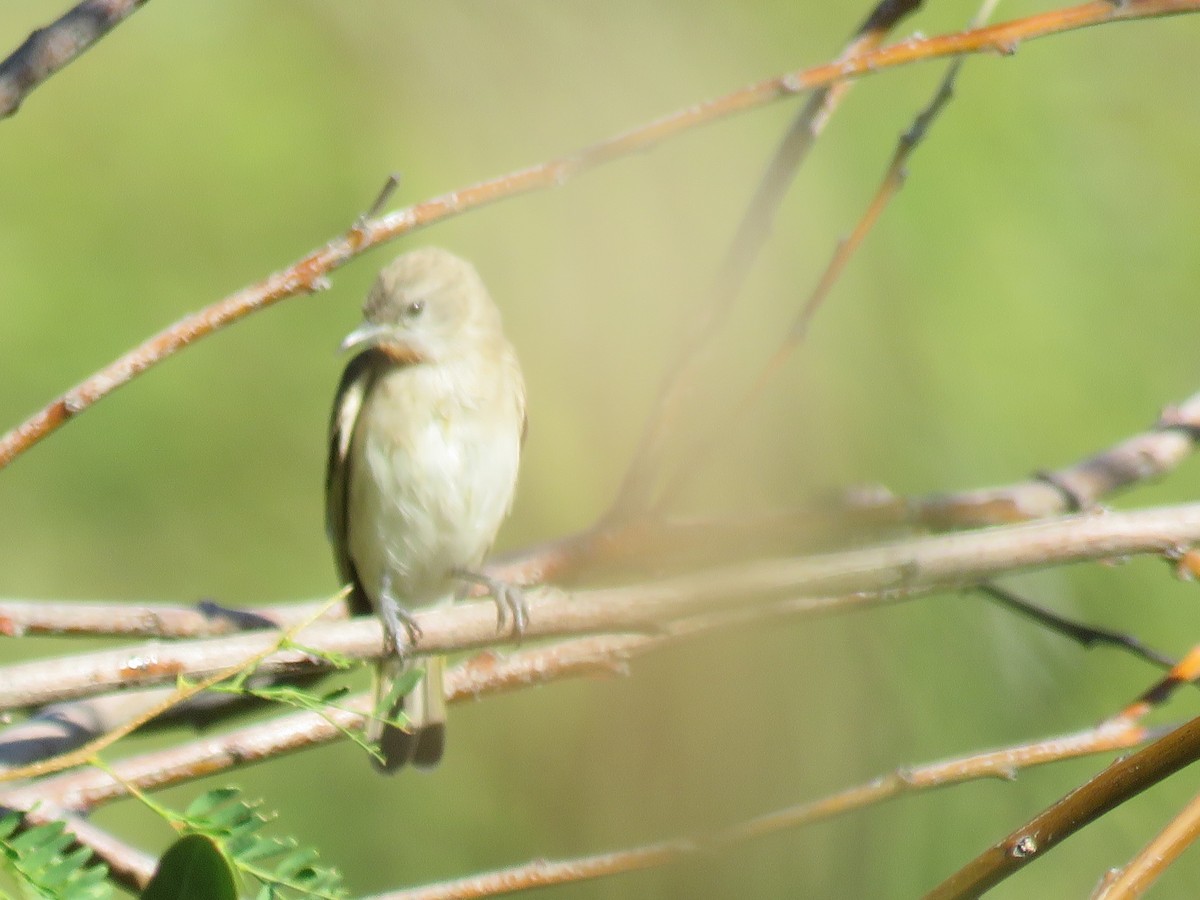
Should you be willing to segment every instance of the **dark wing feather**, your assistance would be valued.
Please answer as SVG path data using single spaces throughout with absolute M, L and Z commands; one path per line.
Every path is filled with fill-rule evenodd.
M 343 585 L 350 584 L 354 589 L 348 601 L 353 614 L 371 613 L 371 605 L 363 591 L 349 553 L 348 538 L 348 508 L 351 467 L 354 457 L 352 449 L 360 413 L 367 397 L 376 380 L 390 365 L 388 358 L 378 349 L 368 349 L 351 359 L 343 374 L 335 396 L 329 424 L 329 445 L 325 484 L 326 514 L 326 531 L 333 547 L 339 579 Z

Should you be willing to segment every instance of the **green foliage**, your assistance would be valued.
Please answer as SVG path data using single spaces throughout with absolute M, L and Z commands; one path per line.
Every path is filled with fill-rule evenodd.
M 113 896 L 113 889 L 107 881 L 108 869 L 102 864 L 91 864 L 92 852 L 84 847 L 70 848 L 77 842 L 66 830 L 64 823 L 56 821 L 18 832 L 22 819 L 20 813 L 12 812 L 0 817 L 0 867 L 12 875 L 27 896 L 57 900 L 101 900 Z
M 1 129 L 6 178 L 0 222 L 1 422 L 7 428 L 159 328 L 276 270 L 348 227 L 392 169 L 405 175 L 392 209 L 553 156 L 726 89 L 834 56 L 870 5 L 786 2 L 427 3 L 152 3 L 37 92 Z M 1104 26 L 968 62 L 956 101 L 911 164 L 911 177 L 818 316 L 805 351 L 731 434 L 729 448 L 701 473 L 689 513 L 785 508 L 810 488 L 880 482 L 904 494 L 994 484 L 1075 459 L 1138 429 L 1197 382 L 1200 261 L 1190 227 L 1199 206 L 1200 91 L 1162 89 L 1195 76 L 1200 16 Z M 435 243 L 474 259 L 500 304 L 530 385 L 531 423 L 516 510 L 499 542 L 508 549 L 584 527 L 610 505 L 660 380 L 712 279 L 757 176 L 802 98 L 691 135 L 562 186 L 440 223 L 334 272 L 332 292 L 287 301 L 183 352 L 75 420 L 0 476 L 0 507 L 19 538 L 0 542 L 5 591 L 15 596 L 219 598 L 232 604 L 311 597 L 336 585 L 320 507 L 328 409 L 344 360 L 335 353 L 379 267 L 401 250 Z M 812 798 L 897 766 L 1073 727 L 1108 714 L 1149 677 L 1097 654 L 1085 655 L 958 597 L 857 616 L 743 630 L 647 659 L 632 679 L 585 679 L 453 709 L 449 755 L 433 776 L 382 779 L 344 747 L 290 755 L 235 776 L 280 812 L 280 833 L 303 833 L 368 891 L 463 871 L 466 860 L 506 861 L 617 846 Z M 1003 785 L 965 786 L 835 822 L 702 865 L 634 875 L 563 895 L 913 897 L 997 836 L 997 818 L 1048 803 L 1094 770 L 1082 761 Z M 836 241 L 860 213 L 900 131 L 930 95 L 940 64 L 861 78 L 803 169 L 714 357 L 718 389 L 694 395 L 721 412 L 774 348 Z M 1061 608 L 1181 651 L 1196 630 L 1194 592 L 1149 563 L 1038 575 L 1035 594 Z M 1099 870 L 1178 812 L 1178 789 L 1167 785 L 1056 851 L 1063 856 L 997 895 L 1087 896 Z M 0 29 L 8 50 L 71 4 L 60 0 L 0 2 Z M 960 29 L 978 2 L 926 3 L 894 36 Z M 1128 503 L 1200 496 L 1200 466 L 1194 462 Z M 1183 856 L 1171 897 L 1195 894 L 1200 854 Z M 122 821 L 131 842 L 150 845 L 156 821 Z M 5 661 L 46 652 L 41 642 L 5 641 Z M 355 828 L 327 812 L 332 797 L 354 806 Z M 397 815 L 413 826 L 396 853 Z
M 210 687 L 212 691 L 245 695 L 319 714 L 345 737 L 378 758 L 378 750 L 363 738 L 362 730 L 348 728 L 327 715 L 329 707 L 336 707 L 339 699 L 348 692 L 344 687 L 322 694 L 313 693 L 295 685 L 276 685 L 253 687 L 235 681 L 219 683 Z M 395 721 L 397 725 L 403 726 L 405 721 Z
M 163 856 L 151 881 L 141 896 L 143 900 L 237 900 L 235 873 L 215 841 L 205 835 L 189 834 L 176 841 Z
M 330 900 L 347 896 L 338 870 L 317 865 L 318 852 L 314 849 L 302 847 L 293 839 L 264 836 L 260 832 L 270 819 L 257 809 L 239 798 L 239 789 L 223 788 L 207 792 L 194 800 L 182 814 L 167 813 L 187 835 L 206 839 L 233 869 L 255 880 L 260 886 L 257 896 L 263 900 L 293 898 L 324 898 Z M 178 864 L 185 865 L 194 860 L 216 879 L 218 874 L 207 851 L 194 842 L 185 846 L 181 840 L 164 857 L 163 866 L 171 854 L 183 846 Z M 186 894 L 158 894 L 154 897 L 190 897 Z M 205 896 L 222 897 L 220 893 Z

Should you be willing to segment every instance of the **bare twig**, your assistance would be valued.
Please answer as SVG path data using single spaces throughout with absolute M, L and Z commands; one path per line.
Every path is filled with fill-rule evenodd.
M 1200 11 L 1200 0 L 1131 0 L 1121 3 L 1099 0 L 991 26 L 928 38 L 914 38 L 850 58 L 760 81 L 721 97 L 696 104 L 562 158 L 456 191 L 366 222 L 313 251 L 289 267 L 168 327 L 64 394 L 0 438 L 0 469 L 65 423 L 158 362 L 247 315 L 295 295 L 326 289 L 329 275 L 365 250 L 454 214 L 499 200 L 560 184 L 585 171 L 655 145 L 682 132 L 802 92 L 919 61 L 973 53 L 1012 53 L 1021 42 L 1104 23 Z
M 172 707 L 193 698 L 222 681 L 239 676 L 249 677 L 260 662 L 280 647 L 291 642 L 295 636 L 319 617 L 324 610 L 317 610 L 309 620 L 297 624 L 282 632 L 276 632 L 274 645 L 267 646 L 229 666 L 206 675 L 199 680 L 178 685 L 160 704 L 143 711 L 131 719 L 113 727 L 100 736 L 77 748 L 49 759 L 0 771 L 0 781 L 14 781 L 42 776 L 96 760 L 99 752 L 153 720 Z M 343 601 L 350 590 L 348 586 L 330 599 L 329 605 Z
M 245 609 L 228 609 L 209 602 L 202 602 L 194 606 L 108 602 L 29 600 L 0 600 L 0 637 L 98 635 L 133 637 L 193 638 L 231 634 L 255 628 L 286 627 L 311 617 L 315 611 L 327 605 L 327 601 L 285 604 Z M 338 606 L 327 611 L 321 619 L 333 620 L 345 618 L 346 608 Z
M 581 880 L 670 864 L 701 852 L 711 852 L 786 830 L 798 828 L 916 792 L 984 778 L 1014 778 L 1019 770 L 1073 758 L 1132 747 L 1146 739 L 1146 732 L 1139 726 L 1126 723 L 1096 728 L 1073 734 L 897 771 L 822 799 L 764 815 L 707 835 L 697 835 L 599 855 L 553 863 L 541 861 L 460 879 L 377 895 L 373 900 L 455 900 L 501 895 L 540 886 Z
M 1037 518 L 1093 507 L 1104 497 L 1160 476 L 1174 468 L 1195 451 L 1200 432 L 1200 392 L 1176 406 L 1168 407 L 1150 429 L 1069 467 L 1040 473 L 1033 479 L 1008 486 L 923 498 L 913 503 L 912 515 L 915 520 L 935 529 L 960 528 Z
M 895 496 L 882 489 L 866 492 L 861 491 L 847 498 L 844 516 L 858 519 L 862 525 L 878 528 L 913 525 L 941 531 L 1032 520 L 1095 507 L 1102 499 L 1169 473 L 1195 452 L 1200 434 L 1200 392 L 1173 406 L 1168 407 L 1152 427 L 1086 459 L 1061 469 L 1041 471 L 1031 479 L 1001 486 L 909 498 Z
M 1183 685 L 1194 683 L 1200 678 L 1200 645 L 1192 649 L 1186 656 L 1172 667 L 1165 676 L 1144 692 L 1134 701 L 1118 714 L 1119 717 L 1140 718 L 1153 708 L 1162 705 Z
M 13 115 L 30 92 L 89 48 L 144 4 L 147 0 L 84 0 L 50 25 L 36 30 L 0 64 L 0 120 Z
M 671 841 L 630 849 L 555 862 L 542 860 L 491 872 L 483 873 L 452 881 L 372 895 L 365 900 L 457 900 L 504 895 L 558 884 L 575 883 L 670 864 L 696 852 L 699 846 L 687 841 Z
M 1200 834 L 1200 796 L 1195 796 L 1179 814 L 1134 857 L 1125 868 L 1109 873 L 1101 887 L 1093 896 L 1093 900 L 1128 900 L 1139 897 L 1149 889 L 1158 878 Z
M 1171 554 L 1200 539 L 1200 503 L 1135 511 L 1083 514 L 1055 520 L 901 541 L 874 547 L 806 557 L 771 559 L 630 586 L 579 591 L 567 596 L 549 589 L 530 593 L 527 638 L 652 629 L 669 620 L 757 600 L 827 596 L 858 592 L 916 591 L 976 584 L 1002 573 L 1140 553 Z M 277 632 L 252 632 L 240 636 L 100 652 L 53 662 L 45 660 L 0 668 L 0 709 L 22 708 L 119 688 L 162 683 L 184 675 L 203 678 L 265 653 L 257 671 L 268 674 L 313 672 L 329 663 L 295 647 L 269 653 L 279 638 Z M 417 654 L 442 653 L 492 646 L 510 639 L 496 634 L 494 605 L 486 600 L 416 613 L 422 634 L 410 650 Z M 374 619 L 325 624 L 318 633 L 308 632 L 304 641 L 317 653 L 338 653 L 365 659 L 383 651 L 382 626 Z
M 446 690 L 452 701 L 464 694 L 474 697 L 582 673 L 624 672 L 626 659 L 668 643 L 718 629 L 774 618 L 789 618 L 850 612 L 923 597 L 922 592 L 904 592 L 852 594 L 840 597 L 793 599 L 759 607 L 721 612 L 679 620 L 647 633 L 600 636 L 541 646 L 536 652 L 498 659 L 489 652 L 477 655 L 457 669 Z M 174 688 L 147 688 L 57 704 L 42 708 L 33 717 L 0 731 L 0 771 L 28 764 L 72 750 L 132 719 L 145 720 L 146 711 L 161 710 Z M 251 696 L 224 693 L 200 694 L 163 711 L 145 727 L 186 723 L 207 727 L 248 704 L 265 702 Z
M 811 508 L 748 516 L 701 519 L 658 518 L 604 523 L 589 530 L 514 551 L 497 558 L 487 567 L 490 574 L 512 583 L 577 582 L 594 573 L 682 570 L 702 562 L 709 564 L 767 556 L 820 542 L 827 546 L 866 529 L 917 524 L 937 530 L 1009 523 L 1067 513 L 1079 506 L 1090 509 L 1107 496 L 1168 473 L 1193 454 L 1200 431 L 1200 396 L 1200 392 L 1168 408 L 1154 426 L 1082 461 L 1013 485 L 902 499 L 883 491 L 859 492 L 833 508 Z M 282 628 L 312 614 L 318 602 L 233 611 L 209 603 L 192 606 L 110 603 L 0 600 L 0 636 L 85 634 L 183 638 L 233 633 L 272 622 Z M 345 615 L 340 607 L 327 612 L 328 619 Z
M 1177 665 L 1175 661 L 1129 634 L 1096 627 L 1071 620 L 1038 606 L 1008 590 L 992 583 L 978 585 L 976 590 L 999 605 L 1076 642 L 1086 649 L 1099 645 L 1106 645 L 1122 649 L 1152 664 L 1163 668 L 1174 669 Z
M 105 695 L 71 703 L 56 704 L 39 711 L 37 715 L 9 727 L 0 734 L 0 771 L 23 766 L 71 751 L 100 735 L 111 731 L 123 724 L 159 707 L 173 692 L 173 688 L 158 688 L 141 691 Z
M 653 502 L 654 484 L 662 465 L 663 444 L 688 393 L 693 389 L 700 350 L 712 339 L 740 294 L 752 265 L 767 238 L 789 184 L 852 83 L 842 79 L 814 92 L 796 117 L 768 165 L 752 197 L 714 279 L 713 286 L 696 322 L 681 346 L 675 363 L 666 370 L 664 379 L 628 469 L 609 512 L 609 518 L 620 520 L 645 513 Z M 922 0 L 882 0 L 862 24 L 838 59 L 846 60 L 879 47 L 892 27 L 919 7 Z
M 340 738 L 343 729 L 360 728 L 362 714 L 372 711 L 374 697 L 366 693 L 347 698 L 319 714 L 310 712 L 293 713 L 222 734 L 128 758 L 111 765 L 113 774 L 97 768 L 53 776 L 0 793 L 0 805 L 24 810 L 43 800 L 59 808 L 84 811 L 127 795 L 127 785 L 146 790 L 155 790 L 214 773 L 251 764 Z M 579 675 L 610 674 L 620 669 L 632 654 L 650 649 L 668 638 L 664 635 L 627 635 L 578 639 L 500 657 L 485 653 L 453 668 L 446 676 L 446 696 L 451 704 Z
M 661 505 L 669 505 L 690 479 L 694 478 L 714 449 L 738 431 L 738 425 L 749 412 L 756 408 L 767 388 L 791 356 L 805 341 L 813 318 L 844 271 L 846 266 L 905 182 L 908 159 L 927 134 L 930 127 L 952 98 L 954 85 L 965 58 L 959 57 L 952 62 L 927 106 L 917 115 L 909 129 L 901 135 L 891 160 L 873 197 L 848 238 L 840 241 L 812 292 L 803 304 L 784 338 L 741 398 L 730 408 L 723 410 L 721 427 L 707 427 L 683 454 L 674 474 L 664 492 Z M 986 6 L 974 19 L 975 27 L 986 20 L 989 11 Z
M 1131 720 L 1112 721 L 1087 731 L 902 769 L 824 798 L 742 822 L 720 832 L 551 865 L 539 863 L 416 890 L 430 893 L 395 894 L 400 897 L 440 897 L 483 896 L 540 883 L 542 878 L 576 880 L 670 862 L 702 848 L 714 848 L 817 822 L 916 792 L 982 778 L 1013 778 L 1019 770 L 1076 757 L 1131 747 L 1146 739 L 1146 729 Z M 292 714 L 179 746 L 143 754 L 112 764 L 112 773 L 97 769 L 61 774 L 0 794 L 0 805 L 27 810 L 40 803 L 59 810 L 87 811 L 127 795 L 128 785 L 151 791 L 337 739 L 343 728 L 358 728 L 361 714 L 371 710 L 372 698 L 363 693 L 323 712 Z M 457 667 L 447 675 L 447 694 L 452 703 L 581 674 L 611 671 L 629 657 L 671 639 L 663 634 L 586 638 L 497 658 L 486 654 Z M 481 893 L 452 893 L 468 884 L 478 885 Z M 695 632 L 706 627 L 693 622 Z
M 975 897 L 998 884 L 1035 859 L 1039 859 L 1065 839 L 1131 798 L 1200 758 L 1200 721 L 1199 717 L 1174 730 L 1142 750 L 1119 760 L 974 859 L 929 893 L 926 900 L 955 900 Z

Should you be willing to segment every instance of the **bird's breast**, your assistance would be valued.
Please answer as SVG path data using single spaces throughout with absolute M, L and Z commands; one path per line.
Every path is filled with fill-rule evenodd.
M 381 379 L 365 402 L 356 431 L 348 513 L 350 554 L 368 592 L 376 595 L 385 571 L 398 598 L 418 606 L 446 593 L 452 586 L 454 568 L 476 568 L 482 561 L 511 505 L 519 464 L 521 415 L 509 392 L 485 379 L 455 378 L 455 371 L 436 366 L 416 366 L 398 370 Z

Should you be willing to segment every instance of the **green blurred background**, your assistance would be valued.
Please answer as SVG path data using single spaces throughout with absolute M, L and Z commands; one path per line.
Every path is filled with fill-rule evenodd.
M 0 124 L 0 426 L 7 427 L 160 327 L 278 269 L 348 227 L 392 170 L 404 174 L 396 206 L 543 160 L 734 86 L 834 56 L 867 7 L 829 3 L 585 0 L 418 3 L 214 0 L 192 5 L 159 0 L 34 94 L 14 118 Z M 1200 387 L 1196 161 L 1200 148 L 1199 17 L 1110 26 L 1025 45 L 1014 58 L 970 61 L 956 101 L 911 164 L 911 179 L 831 297 L 805 351 L 696 481 L 689 510 L 776 508 L 838 485 L 871 480 L 910 493 L 1001 483 L 1084 455 L 1152 422 L 1161 406 Z M 587 525 L 612 498 L 662 370 L 706 286 L 758 174 L 798 100 L 711 126 L 548 191 L 474 212 L 372 253 L 333 275 L 333 291 L 284 303 L 186 351 L 104 402 L 0 474 L 0 596 L 254 603 L 323 596 L 336 587 L 321 518 L 325 417 L 342 361 L 335 352 L 376 269 L 402 249 L 434 242 L 474 259 L 502 307 L 529 381 L 531 427 L 516 510 L 499 541 L 508 549 Z M 279 811 L 278 830 L 320 847 L 360 893 L 542 858 L 591 853 L 716 825 L 817 796 L 901 765 L 1083 727 L 1125 703 L 1155 676 L 1148 668 L 1103 650 L 1088 654 L 968 598 L 951 596 L 866 615 L 748 629 L 637 661 L 629 679 L 562 683 L 453 710 L 449 757 L 434 774 L 381 779 L 356 750 L 340 744 L 225 777 Z M 718 859 L 545 892 L 551 897 L 911 897 L 1105 764 L 1100 758 L 917 797 L 753 844 Z M 853 92 L 795 186 L 723 344 L 713 397 L 731 396 L 767 354 L 834 246 L 861 212 L 901 132 L 943 72 L 940 62 L 871 77 Z M 1196 586 L 1172 582 L 1158 563 L 1030 576 L 1013 583 L 1064 612 L 1135 633 L 1176 655 L 1200 638 Z M 995 896 L 1085 896 L 1105 868 L 1123 863 L 1200 785 L 1200 769 L 1186 772 L 1100 822 L 995 892 Z M 0 46 L 14 47 L 65 4 L 12 0 L 0 5 Z M 135 804 L 119 804 L 96 817 L 148 850 L 166 846 L 167 829 Z M 1187 500 L 1200 488 L 1195 464 L 1123 503 Z M 961 27 L 974 4 L 938 2 L 903 28 L 932 33 Z M 1200 863 L 1192 854 L 1167 875 L 1156 896 L 1192 897 Z M 5 641 L 3 660 L 67 651 L 61 642 Z M 1005 18 L 1046 8 L 1014 1 L 999 8 Z M 1196 714 L 1197 700 L 1184 696 L 1166 718 Z M 182 806 L 198 785 L 167 794 Z

